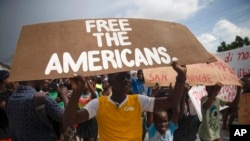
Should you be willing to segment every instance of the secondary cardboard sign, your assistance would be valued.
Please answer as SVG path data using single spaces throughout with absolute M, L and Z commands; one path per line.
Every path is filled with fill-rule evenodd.
M 217 83 L 218 82 L 220 82 L 225 85 L 241 85 L 237 76 L 229 65 L 222 60 L 219 56 L 215 55 L 214 55 L 217 60 L 216 62 L 208 63 L 202 63 L 187 65 L 187 83 L 192 86 L 203 85 L 213 85 Z M 157 68 L 143 69 L 144 74 L 145 84 L 148 86 L 154 86 L 156 82 L 158 82 L 160 86 L 169 86 L 170 83 L 174 84 L 176 79 L 177 74 L 173 69 L 172 67 L 161 67 Z
M 103 74 L 147 68 L 152 68 L 165 66 L 169 66 L 172 62 L 173 58 L 178 58 L 181 64 L 189 64 L 211 62 L 215 61 L 214 57 L 209 54 L 206 50 L 189 30 L 181 24 L 163 21 L 140 19 L 123 19 L 114 18 L 110 19 L 91 19 L 64 21 L 29 25 L 23 26 L 20 35 L 13 61 L 11 66 L 10 81 L 33 80 L 72 77 L 74 73 L 81 74 L 85 76 L 91 76 L 99 74 Z M 195 56 L 192 52 L 196 52 Z
M 238 104 L 239 108 L 238 113 L 238 118 L 239 124 L 248 124 L 249 126 L 250 122 L 250 93 L 244 93 L 246 94 L 241 94 L 240 97 L 239 106 Z

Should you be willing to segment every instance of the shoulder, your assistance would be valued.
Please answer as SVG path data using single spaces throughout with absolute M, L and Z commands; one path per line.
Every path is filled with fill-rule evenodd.
M 137 84 L 138 83 L 138 79 L 134 77 L 131 77 L 132 84 Z
M 130 94 L 132 95 L 127 95 L 128 98 L 137 98 L 141 95 L 137 94 Z
M 100 102 L 105 101 L 106 101 L 104 96 L 102 97 L 96 98 L 87 103 L 88 104 L 84 106 L 86 107 L 97 107 L 98 106 Z M 104 97 L 104 98 L 103 99 L 103 97 Z
M 132 95 L 128 95 L 128 99 L 135 99 L 140 101 L 144 101 L 153 100 L 154 98 L 155 97 L 151 97 L 139 94 L 134 94 Z
M 91 101 L 95 100 L 96 101 L 100 101 L 100 102 L 108 100 L 108 96 L 101 96 L 99 97 L 94 99 Z
M 176 124 L 171 120 L 169 120 L 169 128 L 171 131 L 172 134 L 178 127 L 178 124 Z
M 138 98 L 141 100 L 154 100 L 155 98 L 156 97 L 151 97 L 144 95 L 137 94 Z
M 138 79 L 135 77 L 131 77 L 131 78 L 132 81 L 136 81 Z
M 153 122 L 147 129 L 149 138 L 151 138 L 151 139 L 156 135 L 157 131 Z

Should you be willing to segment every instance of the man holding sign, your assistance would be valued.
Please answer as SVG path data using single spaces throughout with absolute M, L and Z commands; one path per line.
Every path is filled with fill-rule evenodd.
M 121 72 L 109 74 L 109 81 L 112 87 L 112 95 L 108 97 L 100 97 L 99 99 L 95 99 L 91 101 L 81 110 L 77 111 L 77 102 L 84 87 L 85 80 L 81 76 L 77 76 L 71 79 L 73 91 L 73 94 L 65 110 L 63 123 L 65 128 L 73 125 L 77 123 L 83 122 L 95 116 L 97 120 L 100 139 L 102 141 L 108 141 L 112 140 L 126 141 L 130 140 L 137 141 L 142 141 L 142 128 L 141 115 L 143 111 L 151 112 L 161 110 L 174 108 L 180 100 L 182 96 L 184 89 L 186 78 L 186 67 L 182 67 L 174 61 L 173 66 L 174 70 L 176 71 L 178 75 L 176 81 L 175 86 L 170 97 L 155 98 L 142 95 L 127 95 L 127 94 L 131 87 L 131 81 L 129 72 Z

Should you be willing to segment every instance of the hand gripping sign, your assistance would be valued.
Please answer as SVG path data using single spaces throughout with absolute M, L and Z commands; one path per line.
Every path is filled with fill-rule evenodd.
M 85 76 L 89 76 L 147 68 L 153 68 L 163 66 L 169 66 L 175 57 L 179 59 L 180 64 L 189 64 L 211 62 L 215 61 L 214 57 L 210 55 L 190 31 L 184 26 L 180 24 L 171 22 L 144 19 L 116 18 L 110 19 L 88 19 L 64 21 L 27 25 L 22 28 L 11 68 L 10 77 L 10 81 L 33 80 L 59 78 L 72 77 L 74 73 L 82 74 Z M 192 52 L 196 52 L 195 56 Z

